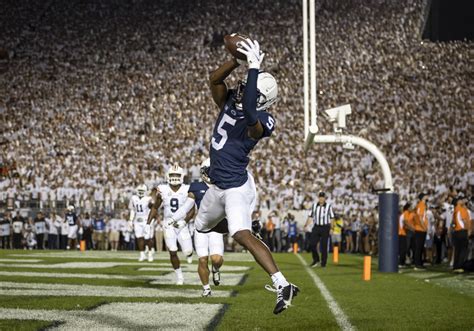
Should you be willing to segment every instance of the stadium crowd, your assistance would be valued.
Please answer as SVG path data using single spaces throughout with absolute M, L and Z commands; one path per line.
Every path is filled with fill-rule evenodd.
M 186 170 L 188 182 L 199 177 L 199 164 L 207 156 L 208 144 L 216 112 L 207 86 L 208 73 L 229 57 L 223 47 L 223 34 L 239 31 L 259 40 L 266 55 L 264 66 L 279 82 L 279 103 L 271 110 L 277 121 L 276 133 L 255 150 L 250 169 L 256 178 L 260 208 L 286 215 L 288 210 L 308 210 L 321 187 L 330 192 L 335 211 L 343 216 L 349 251 L 377 249 L 369 244 L 377 231 L 376 196 L 372 189 L 384 187 L 381 172 L 374 158 L 361 149 L 343 150 L 341 146 L 317 145 L 304 155 L 303 146 L 302 27 L 300 1 L 236 1 L 137 1 L 125 2 L 111 0 L 106 2 L 52 1 L 34 3 L 9 1 L 0 16 L 0 25 L 4 32 L 1 45 L 0 113 L 2 130 L 0 145 L 0 201 L 5 209 L 17 209 L 25 201 L 37 201 L 40 208 L 53 210 L 71 203 L 84 212 L 114 212 L 119 220 L 134 187 L 144 182 L 151 187 L 163 181 L 167 168 L 176 161 Z M 401 203 L 415 202 L 418 192 L 430 192 L 430 207 L 441 208 L 454 191 L 472 197 L 474 182 L 472 90 L 468 74 L 470 42 L 434 43 L 420 40 L 423 17 L 422 1 L 372 1 L 327 1 L 317 2 L 317 59 L 318 109 L 325 109 L 347 103 L 353 107 L 347 131 L 370 140 L 380 147 L 389 161 Z M 228 79 L 231 86 L 244 76 L 242 68 Z M 321 133 L 331 133 L 331 126 L 323 120 L 319 123 Z

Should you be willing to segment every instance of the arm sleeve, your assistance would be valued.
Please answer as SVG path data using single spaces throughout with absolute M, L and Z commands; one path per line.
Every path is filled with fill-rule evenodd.
M 244 92 L 243 99 L 243 109 L 245 117 L 247 121 L 247 126 L 252 126 L 256 124 L 258 119 L 257 116 L 257 109 L 256 111 L 257 103 L 257 87 L 258 69 L 249 69 L 248 71 L 247 80 Z
M 258 119 L 261 123 L 264 130 L 262 137 L 267 137 L 271 136 L 271 135 L 274 130 L 275 124 L 275 120 L 272 115 L 264 111 L 259 111 L 257 114 Z
M 332 219 L 334 219 L 335 216 L 334 215 L 333 208 L 332 210 L 332 205 L 330 205 L 329 208 L 329 217 Z
M 195 200 L 189 197 L 188 196 L 184 204 L 174 213 L 172 217 L 175 221 L 184 219 L 189 211 L 194 207 Z

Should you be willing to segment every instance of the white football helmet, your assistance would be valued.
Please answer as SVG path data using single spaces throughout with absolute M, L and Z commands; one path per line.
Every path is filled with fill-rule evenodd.
M 200 171 L 201 178 L 205 183 L 210 184 L 211 182 L 211 180 L 209 176 L 210 164 L 210 158 L 206 158 L 201 164 Z
M 74 206 L 73 205 L 69 205 L 68 204 L 67 209 L 69 212 L 73 212 L 74 210 Z
M 148 190 L 146 185 L 142 184 L 143 185 L 139 185 L 136 189 L 137 194 L 139 198 L 143 198 L 145 195 L 145 194 L 147 191 Z
M 184 178 L 184 170 L 176 163 L 171 167 L 170 167 L 167 173 L 166 177 L 168 184 L 172 185 L 173 186 L 177 186 L 183 184 Z
M 257 85 L 258 94 L 257 95 L 257 111 L 265 110 L 277 101 L 278 97 L 278 85 L 275 78 L 271 74 L 267 72 L 260 72 L 258 76 Z M 236 107 L 238 110 L 242 110 L 242 100 L 244 89 L 245 89 L 246 81 L 240 81 L 237 88 L 236 95 Z

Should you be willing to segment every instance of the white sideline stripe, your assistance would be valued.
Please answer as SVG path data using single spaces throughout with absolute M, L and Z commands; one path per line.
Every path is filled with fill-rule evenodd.
M 167 297 L 198 298 L 201 297 L 201 290 L 183 289 L 163 289 L 136 287 L 102 286 L 88 285 L 60 284 L 36 283 L 0 282 L 0 295 L 13 296 L 72 296 L 101 297 L 154 297 L 152 298 Z M 231 291 L 220 291 L 212 290 L 213 297 L 230 297 Z
M 4 262 L 21 263 L 36 263 L 41 262 L 44 260 L 36 259 L 6 259 L 2 258 L 1 260 L 0 258 L 0 262 Z
M 331 294 L 322 281 L 316 274 L 307 264 L 305 260 L 298 253 L 297 256 L 307 272 L 313 280 L 316 286 L 320 291 L 327 303 L 329 308 L 334 316 L 341 330 L 357 330 L 350 322 L 348 318 L 332 296 Z
M 101 306 L 91 311 L 79 310 L 68 311 L 62 310 L 12 309 L 4 308 L 0 308 L 0 319 L 33 320 L 39 320 L 65 323 L 51 328 L 55 330 L 111 330 L 128 329 L 132 330 L 155 329 L 159 328 L 169 330 L 203 330 L 207 328 L 212 320 L 219 312 L 223 308 L 223 304 L 206 304 L 202 303 L 196 304 L 156 303 L 109 303 Z

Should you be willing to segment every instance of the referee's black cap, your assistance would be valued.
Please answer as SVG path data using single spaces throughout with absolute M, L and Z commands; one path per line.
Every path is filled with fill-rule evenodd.
M 322 191 L 321 190 L 318 194 L 318 197 L 326 197 L 326 193 Z

